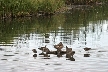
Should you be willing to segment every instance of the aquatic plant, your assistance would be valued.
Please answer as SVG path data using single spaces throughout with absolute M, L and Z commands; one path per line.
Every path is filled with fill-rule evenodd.
M 45 12 L 50 13 L 54 13 L 57 9 L 61 8 L 64 4 L 64 0 L 0 0 L 0 17 L 19 17 L 28 16 L 35 15 L 39 12 L 41 11 L 47 13 Z
M 78 4 L 83 5 L 94 4 L 102 2 L 100 3 L 103 3 L 108 2 L 107 0 L 66 0 L 66 4 L 76 4 L 80 5 Z

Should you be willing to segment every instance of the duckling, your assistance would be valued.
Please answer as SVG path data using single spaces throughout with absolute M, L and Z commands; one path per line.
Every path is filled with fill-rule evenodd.
M 87 48 L 87 47 L 83 49 L 86 51 L 87 51 L 91 49 L 92 48 Z
M 75 53 L 75 51 L 71 51 L 73 52 L 66 53 L 66 58 L 68 58 L 73 57 L 73 56 Z
M 45 47 L 37 48 L 40 50 L 44 50 L 42 49 L 46 48 L 46 44 Z
M 63 47 L 63 45 L 61 41 L 59 44 L 55 45 L 54 44 L 54 48 L 58 49 L 62 49 Z
M 50 51 L 46 46 L 44 47 L 38 48 L 38 49 L 43 51 L 41 52 L 46 52 L 46 54 L 50 52 Z
M 61 54 L 62 49 L 61 51 L 61 49 L 57 49 L 57 55 Z
M 36 53 L 37 53 L 37 50 L 36 49 L 32 49 L 33 52 Z
M 47 52 L 45 53 L 47 54 L 51 51 L 47 48 L 43 48 L 43 52 Z
M 72 58 L 75 53 L 75 51 L 72 51 L 72 48 L 68 48 L 66 45 L 66 58 L 70 58 L 72 55 Z
M 72 48 L 68 48 L 66 45 L 66 53 L 72 52 Z

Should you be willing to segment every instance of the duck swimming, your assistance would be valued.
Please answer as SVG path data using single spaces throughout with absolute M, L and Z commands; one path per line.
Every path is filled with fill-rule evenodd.
M 50 51 L 46 46 L 44 47 L 38 48 L 38 49 L 43 51 L 41 52 L 46 52 L 46 54 L 50 52 Z
M 54 48 L 58 49 L 62 49 L 63 47 L 63 45 L 61 41 L 59 44 L 55 45 L 54 44 Z
M 90 48 L 87 47 L 83 49 L 86 51 L 87 51 L 91 49 L 92 48 Z
M 37 53 L 37 50 L 36 49 L 32 49 L 33 52 L 36 53 Z

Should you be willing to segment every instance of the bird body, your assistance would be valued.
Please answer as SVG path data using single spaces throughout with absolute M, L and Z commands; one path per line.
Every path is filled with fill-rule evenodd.
M 75 51 L 72 51 L 72 48 L 68 48 L 66 45 L 66 57 L 69 58 L 72 56 L 72 58 L 75 53 Z
M 46 54 L 50 52 L 50 51 L 46 46 L 44 47 L 38 48 L 38 49 L 43 51 L 41 52 L 46 52 Z
M 33 52 L 36 53 L 37 53 L 37 50 L 36 49 L 32 49 Z
M 87 47 L 83 49 L 86 51 L 87 51 L 91 49 L 92 48 L 90 48 Z
M 58 49 L 62 49 L 63 47 L 63 45 L 61 41 L 59 44 L 55 45 L 54 44 L 54 48 Z

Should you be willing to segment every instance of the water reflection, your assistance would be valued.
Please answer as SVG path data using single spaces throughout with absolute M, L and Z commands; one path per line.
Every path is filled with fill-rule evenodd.
M 107 6 L 100 6 L 96 7 L 91 7 L 88 9 L 73 9 L 63 14 L 58 14 L 53 16 L 49 18 L 39 17 L 41 18 L 37 18 L 17 19 L 13 19 L 5 21 L 0 21 L 0 66 L 0 70 L 8 72 L 12 70 L 18 71 L 28 71 L 30 72 L 30 70 L 37 71 L 42 71 L 47 70 L 52 71 L 55 69 L 67 71 L 67 70 L 80 72 L 80 71 L 84 72 L 85 71 L 91 71 L 95 72 L 99 71 L 100 66 L 101 67 L 105 70 L 107 71 L 108 65 L 108 57 L 107 59 L 108 53 L 108 48 L 107 50 L 108 44 L 107 46 L 108 40 L 108 10 Z M 62 42 L 64 46 L 61 51 L 63 52 L 57 53 L 57 49 L 55 49 L 53 45 L 57 45 L 60 42 Z M 70 48 L 75 51 L 75 53 L 72 57 L 71 53 L 66 53 L 66 46 Z M 44 46 L 48 47 L 48 48 L 47 50 L 41 51 L 37 48 L 46 47 Z M 87 51 L 83 51 L 85 47 L 91 48 L 91 50 Z M 33 53 L 31 49 L 36 49 L 38 53 Z M 49 53 L 48 49 L 50 49 L 50 53 Z
M 84 54 L 84 57 L 90 57 L 90 54 Z

